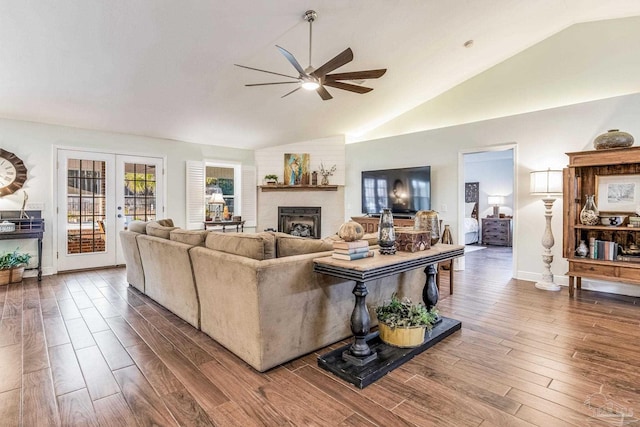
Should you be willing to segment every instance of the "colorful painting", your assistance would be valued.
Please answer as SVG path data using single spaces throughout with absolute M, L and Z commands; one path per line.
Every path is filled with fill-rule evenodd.
M 306 153 L 304 154 L 300 154 L 284 153 L 284 185 L 310 185 L 310 155 Z

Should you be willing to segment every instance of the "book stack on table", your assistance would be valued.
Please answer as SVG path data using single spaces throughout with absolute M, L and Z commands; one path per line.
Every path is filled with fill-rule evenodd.
M 332 257 L 336 259 L 347 260 L 355 260 L 374 256 L 374 251 L 369 249 L 369 244 L 367 240 L 357 240 L 355 241 L 335 241 L 333 244 L 334 251 Z

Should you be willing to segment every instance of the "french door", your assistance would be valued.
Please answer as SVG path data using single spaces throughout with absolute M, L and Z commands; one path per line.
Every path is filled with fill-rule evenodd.
M 92 268 L 124 264 L 124 260 L 119 240 L 119 231 L 124 230 L 130 221 L 137 219 L 146 221 L 155 219 L 163 210 L 163 171 L 161 158 L 133 156 L 97 152 L 66 150 L 60 149 L 58 153 L 58 271 Z

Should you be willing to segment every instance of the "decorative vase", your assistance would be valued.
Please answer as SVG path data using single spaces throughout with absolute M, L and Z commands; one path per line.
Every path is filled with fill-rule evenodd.
M 312 185 L 315 186 L 317 185 L 318 181 L 318 175 L 317 171 L 313 171 L 312 174 Z
M 396 253 L 395 242 L 395 234 L 393 222 L 393 217 L 390 209 L 384 209 L 380 217 L 378 235 L 379 253 L 383 255 L 392 255 Z
M 323 175 L 321 181 L 321 185 L 325 186 L 330 184 L 329 183 L 328 175 Z
M 414 221 L 414 230 L 429 231 L 431 238 L 431 245 L 435 245 L 440 239 L 439 223 L 438 212 L 431 210 L 427 211 L 418 211 L 415 216 Z
M 338 236 L 343 240 L 347 242 L 355 241 L 361 239 L 364 235 L 364 229 L 361 224 L 354 221 L 348 221 L 340 226 L 338 233 Z
M 450 228 L 450 225 L 446 224 L 445 224 L 443 233 L 441 239 L 441 243 L 446 244 L 453 244 L 453 240 Z
M 589 249 L 586 244 L 584 240 L 581 240 L 579 245 L 575 252 L 577 257 L 585 257 L 588 255 L 589 251 Z
M 379 322 L 378 327 L 379 327 L 380 339 L 387 344 L 395 347 L 404 348 L 412 348 L 420 345 L 424 342 L 426 326 L 400 327 L 392 328 L 381 322 Z
M 616 148 L 624 148 L 632 146 L 634 142 L 634 137 L 626 132 L 620 131 L 617 129 L 612 129 L 607 131 L 607 132 L 596 137 L 594 141 L 594 146 L 596 150 Z
M 586 195 L 586 202 L 580 214 L 580 222 L 584 225 L 597 225 L 599 222 L 599 212 L 595 204 L 594 199 L 594 195 Z

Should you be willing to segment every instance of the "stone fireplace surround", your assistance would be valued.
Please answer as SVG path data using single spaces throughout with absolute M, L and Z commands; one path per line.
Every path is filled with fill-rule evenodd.
M 319 238 L 323 238 L 337 233 L 340 226 L 345 221 L 344 186 L 338 186 L 337 191 L 289 191 L 263 192 L 258 188 L 257 221 L 256 231 L 259 232 L 269 229 L 278 230 L 279 221 L 278 214 L 278 207 L 321 207 L 321 213 L 320 234 Z

